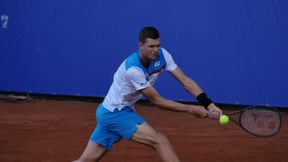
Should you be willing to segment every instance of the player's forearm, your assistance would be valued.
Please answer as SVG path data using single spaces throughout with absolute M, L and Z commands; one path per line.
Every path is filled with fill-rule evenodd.
M 184 112 L 191 112 L 193 111 L 189 105 L 184 104 L 177 102 L 176 102 L 162 98 L 159 98 L 159 99 L 151 101 L 154 105 L 160 108 L 173 111 Z
M 196 97 L 200 94 L 204 92 L 203 91 L 195 81 L 187 77 L 185 81 L 186 82 L 182 82 L 184 83 L 182 84 L 185 90 L 193 96 Z
M 208 97 L 198 85 L 196 82 L 191 79 L 187 77 L 183 85 L 183 86 L 188 93 L 189 93 L 196 98 L 201 105 L 204 106 L 210 110 L 210 107 L 215 107 L 215 105 L 214 105 L 212 100 L 209 98 Z

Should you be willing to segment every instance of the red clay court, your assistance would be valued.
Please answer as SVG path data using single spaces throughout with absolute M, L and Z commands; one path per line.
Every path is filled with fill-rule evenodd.
M 69 162 L 78 158 L 81 154 L 96 124 L 95 117 L 95 109 L 99 103 L 63 100 L 50 100 L 38 99 L 31 102 L 23 103 L 18 103 L 0 102 L 0 162 Z M 177 152 L 182 162 L 288 162 L 288 128 L 287 130 L 288 117 L 287 112 L 282 113 L 283 121 L 282 127 L 280 133 L 275 136 L 268 138 L 261 138 L 253 136 L 247 133 L 234 124 L 229 124 L 224 126 L 220 125 L 217 121 L 208 119 L 200 119 L 188 114 L 165 111 L 146 104 L 138 104 L 136 110 L 140 114 L 151 124 L 157 129 L 163 132 L 170 140 Z M 136 143 L 123 140 L 115 145 L 112 152 L 102 159 L 103 162 L 161 162 L 154 150 Z M 225 107 L 224 111 L 229 109 Z

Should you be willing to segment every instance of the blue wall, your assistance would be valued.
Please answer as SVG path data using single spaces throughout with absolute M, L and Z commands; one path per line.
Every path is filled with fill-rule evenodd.
M 282 0 L 171 0 L 60 0 L 0 0 L 0 14 L 1 18 L 0 35 L 0 91 L 23 92 L 61 95 L 92 96 L 104 96 L 107 92 L 112 81 L 113 74 L 124 58 L 137 49 L 138 32 L 143 26 L 150 25 L 156 26 L 161 31 L 161 45 L 172 53 L 177 64 L 190 76 L 218 103 L 239 104 L 252 104 L 282 106 L 288 107 L 288 68 L 287 64 L 288 56 L 288 0 Z M 166 71 L 155 85 L 163 96 L 175 100 L 194 101 Z

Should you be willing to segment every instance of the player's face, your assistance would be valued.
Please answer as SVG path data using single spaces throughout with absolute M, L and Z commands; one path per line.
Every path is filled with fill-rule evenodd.
M 147 38 L 145 43 L 141 43 L 140 41 L 139 46 L 139 47 L 142 55 L 146 56 L 148 59 L 153 60 L 157 58 L 158 53 L 160 46 L 160 38 L 156 39 Z

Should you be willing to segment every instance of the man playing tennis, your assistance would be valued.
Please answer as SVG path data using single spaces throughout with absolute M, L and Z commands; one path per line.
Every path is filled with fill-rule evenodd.
M 139 50 L 129 56 L 120 66 L 114 75 L 113 82 L 103 102 L 98 106 L 96 114 L 97 122 L 97 126 L 92 134 L 85 150 L 79 160 L 73 162 L 95 162 L 100 160 L 106 153 L 112 149 L 112 145 L 123 138 L 134 141 L 142 144 L 147 145 L 156 150 L 163 162 L 178 162 L 180 161 L 167 138 L 160 132 L 156 130 L 134 111 L 134 104 L 144 95 L 156 106 L 163 109 L 190 113 L 200 118 L 205 118 L 208 114 L 208 110 L 214 112 L 211 118 L 218 119 L 222 112 L 206 95 L 197 84 L 197 83 L 184 74 L 182 70 L 175 64 L 171 55 L 165 49 L 160 47 L 160 36 L 158 30 L 153 27 L 144 27 L 139 34 Z M 169 71 L 180 83 L 188 93 L 195 97 L 204 106 L 199 106 L 184 104 L 168 100 L 162 97 L 153 86 L 159 75 L 163 70 Z

